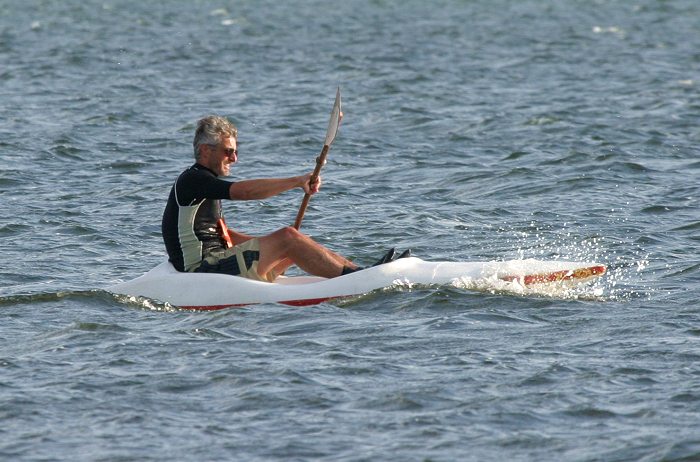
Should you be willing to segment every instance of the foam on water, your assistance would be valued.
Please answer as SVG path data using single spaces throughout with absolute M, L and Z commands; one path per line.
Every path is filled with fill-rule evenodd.
M 499 227 L 496 232 L 510 236 L 504 240 L 514 249 L 514 254 L 520 259 L 534 258 L 543 259 L 595 262 L 606 266 L 606 274 L 589 284 L 582 284 L 577 287 L 567 287 L 567 284 L 536 287 L 512 287 L 495 282 L 499 286 L 493 290 L 512 291 L 523 294 L 543 295 L 567 298 L 593 297 L 602 301 L 620 301 L 652 297 L 655 290 L 646 281 L 653 276 L 648 273 L 650 264 L 649 255 L 640 244 L 625 238 L 614 238 L 601 235 L 597 232 L 588 232 L 587 228 L 598 227 L 591 223 L 585 225 L 564 223 L 560 226 L 533 221 L 524 229 L 516 229 L 506 226 Z M 624 226 L 624 220 L 617 225 Z

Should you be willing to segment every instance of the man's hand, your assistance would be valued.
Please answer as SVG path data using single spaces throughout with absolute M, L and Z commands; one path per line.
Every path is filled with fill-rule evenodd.
M 322 182 L 320 175 L 315 179 L 317 180 L 312 183 L 311 181 L 312 173 L 300 176 L 301 186 L 307 194 L 315 194 L 320 189 Z

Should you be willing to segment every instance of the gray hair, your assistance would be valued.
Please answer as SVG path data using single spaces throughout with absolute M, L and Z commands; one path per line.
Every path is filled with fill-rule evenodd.
M 220 116 L 213 115 L 202 118 L 198 121 L 193 143 L 194 153 L 195 160 L 198 160 L 200 155 L 200 146 L 205 145 L 218 145 L 221 140 L 221 136 L 232 137 L 237 139 L 238 131 L 234 124 L 227 119 Z

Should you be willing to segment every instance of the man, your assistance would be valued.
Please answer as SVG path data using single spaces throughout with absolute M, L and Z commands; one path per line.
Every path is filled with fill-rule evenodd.
M 237 128 L 224 117 L 210 116 L 199 120 L 193 143 L 195 163 L 178 177 L 171 190 L 162 220 L 162 232 L 169 259 L 178 271 L 225 273 L 262 281 L 271 282 L 293 263 L 309 274 L 330 278 L 353 272 L 361 269 L 352 262 L 322 246 L 292 227 L 286 227 L 263 237 L 253 237 L 227 229 L 222 214 L 221 199 L 242 200 L 258 200 L 265 199 L 295 188 L 301 188 L 307 193 L 315 194 L 321 186 L 321 178 L 312 184 L 311 173 L 287 178 L 257 179 L 231 182 L 218 178 L 229 175 L 231 165 L 238 160 Z M 390 262 L 394 254 L 393 248 L 379 263 Z

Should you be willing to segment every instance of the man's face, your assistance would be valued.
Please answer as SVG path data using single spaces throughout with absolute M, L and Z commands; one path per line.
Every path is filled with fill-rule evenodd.
M 231 137 L 222 136 L 218 145 L 215 146 L 207 145 L 208 153 L 207 166 L 219 176 L 228 176 L 230 173 L 230 166 L 237 161 L 237 142 L 235 138 Z

